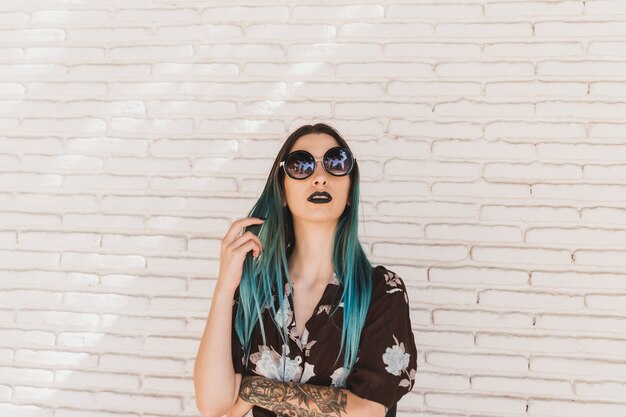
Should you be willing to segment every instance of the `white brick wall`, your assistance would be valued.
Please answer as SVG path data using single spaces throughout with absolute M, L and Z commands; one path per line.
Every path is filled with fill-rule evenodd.
M 397 271 L 410 287 L 413 326 L 420 353 L 416 388 L 399 403 L 399 416 L 468 416 L 617 417 L 626 415 L 626 142 L 626 1 L 496 1 L 478 0 L 374 2 L 370 0 L 309 2 L 25 0 L 0 2 L 0 417 L 141 417 L 198 416 L 193 395 L 193 364 L 219 266 L 219 243 L 230 223 L 252 208 L 279 146 L 300 125 L 324 120 L 337 128 L 352 146 L 362 169 L 362 238 L 374 261 Z

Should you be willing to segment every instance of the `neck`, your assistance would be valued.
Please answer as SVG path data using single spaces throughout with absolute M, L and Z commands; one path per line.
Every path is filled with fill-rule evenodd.
M 309 287 L 317 285 L 326 285 L 332 276 L 334 271 L 332 260 L 333 238 L 336 226 L 336 221 L 330 222 L 322 222 L 296 221 L 294 218 L 294 229 L 296 242 L 292 252 L 288 260 L 289 274 L 292 279 L 292 284 L 300 286 Z

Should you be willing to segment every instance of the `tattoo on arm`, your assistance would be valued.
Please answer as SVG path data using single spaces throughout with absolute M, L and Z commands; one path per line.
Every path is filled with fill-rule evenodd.
M 346 412 L 347 394 L 344 389 L 337 387 L 332 387 L 276 381 L 262 377 L 253 376 L 243 378 L 241 383 L 239 396 L 244 400 L 272 411 L 280 415 L 291 417 L 338 417 L 342 416 L 341 412 Z

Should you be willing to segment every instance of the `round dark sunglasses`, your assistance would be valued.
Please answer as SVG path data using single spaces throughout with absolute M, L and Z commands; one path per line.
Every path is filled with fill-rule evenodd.
M 322 165 L 327 172 L 334 176 L 344 176 L 350 173 L 355 163 L 356 159 L 348 149 L 339 146 L 328 149 L 321 159 L 317 159 L 309 152 L 302 150 L 298 150 L 290 153 L 280 165 L 288 176 L 294 179 L 299 180 L 305 179 L 312 175 L 316 169 L 317 161 L 322 161 Z

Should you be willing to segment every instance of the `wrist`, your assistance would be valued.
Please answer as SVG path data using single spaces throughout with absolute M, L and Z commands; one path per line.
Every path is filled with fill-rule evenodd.
M 237 287 L 233 288 L 234 287 L 226 285 L 218 282 L 214 288 L 213 295 L 213 297 L 219 297 L 234 298 L 235 293 L 237 289 Z

